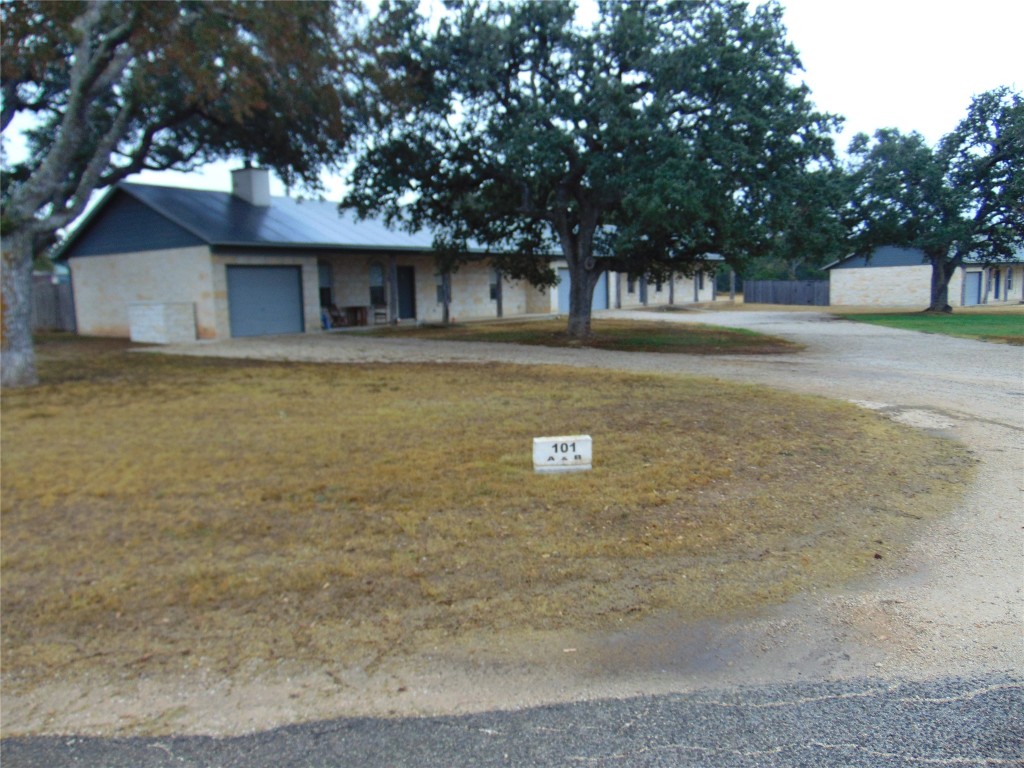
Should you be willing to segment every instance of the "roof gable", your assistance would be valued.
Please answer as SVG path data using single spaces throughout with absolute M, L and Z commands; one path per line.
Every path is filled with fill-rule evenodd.
M 826 269 L 846 269 L 876 267 L 918 266 L 929 264 L 923 250 L 912 248 L 906 248 L 891 246 L 883 246 L 875 249 L 871 256 L 853 255 L 827 266 Z
M 195 234 L 146 204 L 116 188 L 98 207 L 94 215 L 89 216 L 68 242 L 61 249 L 58 258 L 63 259 L 74 257 L 136 252 L 203 245 L 203 240 Z

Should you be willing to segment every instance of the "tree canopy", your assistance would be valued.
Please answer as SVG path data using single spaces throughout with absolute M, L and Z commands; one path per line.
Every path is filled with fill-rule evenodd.
M 433 32 L 410 0 L 384 4 L 370 29 L 370 46 L 378 53 L 365 80 L 371 130 L 360 151 L 345 205 L 363 214 L 380 213 L 413 227 L 433 226 L 444 272 L 465 259 L 470 240 L 493 248 L 495 261 L 505 274 L 541 285 L 552 285 L 551 254 L 564 256 L 571 274 L 569 333 L 578 337 L 589 333 L 591 297 L 601 272 L 611 267 L 634 274 L 689 273 L 701 267 L 708 254 L 722 254 L 735 263 L 773 250 L 815 182 L 806 172 L 832 159 L 830 132 L 838 120 L 814 110 L 807 89 L 795 81 L 800 59 L 786 38 L 780 5 L 771 2 L 751 10 L 742 0 L 706 0 L 702 2 L 601 2 L 597 21 L 587 29 L 577 24 L 572 2 L 456 2 Z
M 83 212 L 92 193 L 142 169 L 189 169 L 215 159 L 239 156 L 274 168 L 286 181 L 317 185 L 322 168 L 337 167 L 353 129 L 349 78 L 354 68 L 350 31 L 358 7 L 356 0 L 298 3 L 250 2 L 55 2 L 16 0 L 2 4 L 2 128 L 5 135 L 20 130 L 28 148 L 24 160 L 4 165 L 2 186 L 3 288 L 2 384 L 30 384 L 36 380 L 29 325 L 30 274 L 33 255 L 53 241 L 58 231 Z
M 947 287 L 952 276 L 968 257 L 982 261 L 1000 261 L 1011 257 L 1024 243 L 1024 103 L 1020 94 L 1006 87 L 975 96 L 963 121 L 933 149 L 919 133 L 904 134 L 894 129 L 881 129 L 871 137 L 859 133 L 850 144 L 852 193 L 848 219 L 855 252 L 868 257 L 877 246 L 892 245 L 922 250 L 932 267 L 930 311 L 950 311 Z

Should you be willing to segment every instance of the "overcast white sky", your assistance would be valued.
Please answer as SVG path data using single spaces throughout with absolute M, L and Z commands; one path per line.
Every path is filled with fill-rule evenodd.
M 1024 91 L 1024 0 L 782 0 L 790 38 L 802 55 L 805 79 L 819 108 L 846 117 L 845 127 L 837 142 L 840 150 L 845 150 L 854 134 L 888 127 L 921 132 L 931 145 L 953 129 L 965 115 L 973 95 L 1007 84 Z M 230 188 L 229 169 L 238 164 L 217 164 L 201 175 L 139 174 L 138 181 L 225 190 Z M 335 180 L 327 186 L 329 199 L 340 198 L 342 186 Z M 284 189 L 276 184 L 275 195 Z
M 1012 0 L 782 0 L 790 39 L 801 53 L 805 79 L 819 108 L 845 115 L 847 122 L 838 146 L 845 150 L 853 134 L 888 127 L 921 132 L 931 145 L 953 129 L 965 115 L 972 96 L 1005 84 L 1024 90 L 1024 1 Z

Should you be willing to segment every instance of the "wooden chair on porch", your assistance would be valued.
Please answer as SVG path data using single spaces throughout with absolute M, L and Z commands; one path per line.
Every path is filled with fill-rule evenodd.
M 331 328 L 340 327 L 344 327 L 349 325 L 349 320 L 347 314 L 338 309 L 335 305 L 331 304 L 324 308 L 327 313 Z

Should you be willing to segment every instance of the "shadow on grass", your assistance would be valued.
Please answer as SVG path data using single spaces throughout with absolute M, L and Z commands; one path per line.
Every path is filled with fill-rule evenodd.
M 496 342 L 572 348 L 588 348 L 614 351 L 709 355 L 748 355 L 792 353 L 802 348 L 792 342 L 746 330 L 695 324 L 596 319 L 592 323 L 592 335 L 585 339 L 572 338 L 567 334 L 565 320 L 552 320 L 446 325 L 400 326 L 379 329 L 373 332 L 380 335 L 455 341 Z

